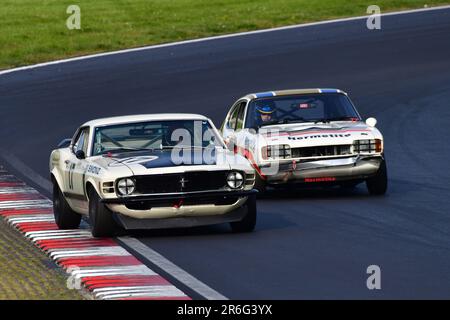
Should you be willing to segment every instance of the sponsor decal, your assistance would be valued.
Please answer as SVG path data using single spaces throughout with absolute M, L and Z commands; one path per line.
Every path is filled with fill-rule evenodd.
M 291 140 L 302 140 L 322 138 L 343 138 L 350 137 L 351 135 L 350 133 L 347 133 L 343 134 L 321 134 L 305 136 L 289 136 L 288 139 Z
M 102 168 L 91 165 L 88 165 L 86 172 L 89 173 L 91 173 L 97 175 L 100 173 L 101 169 Z
M 317 178 L 305 178 L 304 181 L 306 183 L 323 182 L 332 182 L 336 181 L 336 178 L 334 177 L 319 177 Z

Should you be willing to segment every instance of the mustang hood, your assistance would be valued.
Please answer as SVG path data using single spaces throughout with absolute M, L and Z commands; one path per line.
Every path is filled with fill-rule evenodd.
M 168 173 L 172 173 L 189 171 L 212 170 L 230 170 L 230 161 L 234 157 L 228 150 L 216 148 L 217 149 L 198 149 L 178 151 L 166 150 L 128 152 L 110 157 L 104 156 L 97 160 L 96 162 L 104 166 L 109 170 L 126 167 L 130 169 L 134 175 L 156 174 L 161 172 Z

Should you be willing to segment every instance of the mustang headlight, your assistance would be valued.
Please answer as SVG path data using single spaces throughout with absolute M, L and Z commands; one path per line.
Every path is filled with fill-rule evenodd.
M 241 188 L 244 182 L 244 178 L 243 175 L 239 172 L 235 171 L 231 172 L 230 172 L 227 177 L 227 183 L 230 188 L 235 189 Z
M 117 188 L 118 192 L 122 195 L 128 195 L 132 194 L 135 190 L 135 182 L 133 179 L 127 178 L 122 178 L 124 179 L 120 179 L 117 184 Z

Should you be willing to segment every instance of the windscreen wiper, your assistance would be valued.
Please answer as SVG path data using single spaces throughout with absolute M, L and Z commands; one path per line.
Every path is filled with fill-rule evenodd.
M 125 152 L 142 151 L 151 151 L 154 149 L 150 148 L 139 148 L 123 147 L 119 147 L 121 148 L 117 148 L 106 150 L 103 151 L 102 154 L 111 153 L 120 153 Z
M 295 119 L 285 119 L 281 121 L 283 122 L 280 122 L 284 124 L 297 123 L 301 123 L 306 122 L 308 121 L 303 118 L 299 118 Z
M 356 117 L 344 116 L 340 117 L 327 118 L 314 120 L 314 123 L 328 123 L 334 121 L 343 121 L 347 120 L 356 119 Z
M 274 120 L 263 123 L 259 125 L 259 127 L 273 125 L 279 124 L 283 124 L 298 123 L 306 122 L 308 121 L 303 118 L 299 118 L 295 119 L 290 119 Z

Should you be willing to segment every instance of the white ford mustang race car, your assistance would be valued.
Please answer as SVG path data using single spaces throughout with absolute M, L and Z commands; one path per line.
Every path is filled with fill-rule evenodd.
M 256 188 L 262 191 L 268 186 L 276 186 L 294 184 L 337 184 L 345 186 L 354 186 L 365 180 L 370 194 L 381 195 L 387 191 L 387 173 L 382 134 L 375 128 L 376 120 L 372 117 L 364 122 L 345 92 L 337 89 L 302 89 L 259 93 L 246 95 L 235 102 L 228 113 L 221 129 L 224 140 L 230 149 L 245 156 L 256 170 Z
M 219 133 L 210 120 L 200 115 L 186 114 L 159 114 L 107 118 L 88 122 L 79 127 L 72 139 L 64 139 L 50 157 L 50 171 L 54 187 L 53 194 L 55 220 L 60 229 L 78 228 L 82 215 L 89 215 L 93 236 L 109 236 L 124 229 L 150 229 L 197 226 L 230 222 L 233 231 L 240 232 L 253 231 L 256 221 L 256 208 L 254 184 L 255 171 L 245 158 L 228 150 Z

